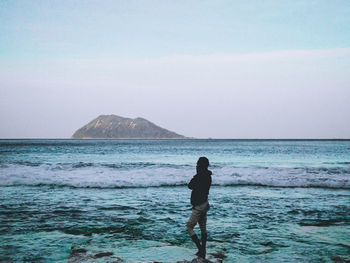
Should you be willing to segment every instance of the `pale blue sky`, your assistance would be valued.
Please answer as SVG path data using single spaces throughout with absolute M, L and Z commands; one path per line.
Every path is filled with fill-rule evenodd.
M 325 0 L 257 1 L 140 1 L 13 1 L 2 0 L 0 5 L 0 40 L 1 54 L 12 57 L 35 56 L 100 56 L 127 57 L 144 56 L 148 57 L 184 54 L 201 55 L 201 54 L 269 51 L 291 49 L 311 49 L 348 47 L 350 42 L 350 1 Z
M 130 117 L 145 117 L 162 126 L 188 136 L 199 137 L 240 138 L 350 138 L 350 121 L 345 122 L 350 110 L 350 1 L 331 0 L 327 1 L 280 1 L 78 1 L 12 1 L 0 0 L 0 118 L 1 124 L 0 137 L 69 137 L 78 128 L 100 114 L 114 114 Z

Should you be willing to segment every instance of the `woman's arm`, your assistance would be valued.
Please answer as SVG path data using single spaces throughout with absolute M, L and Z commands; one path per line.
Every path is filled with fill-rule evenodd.
M 188 188 L 192 190 L 196 188 L 198 183 L 196 182 L 198 182 L 196 174 L 191 180 L 189 184 L 188 183 Z

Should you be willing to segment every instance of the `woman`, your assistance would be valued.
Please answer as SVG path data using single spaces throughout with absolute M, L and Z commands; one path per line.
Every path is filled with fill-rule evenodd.
M 196 171 L 197 169 L 197 174 L 193 177 L 187 187 L 192 190 L 191 196 L 192 212 L 190 217 L 186 225 L 186 230 L 192 240 L 196 245 L 198 249 L 196 255 L 204 259 L 206 255 L 206 249 L 207 233 L 206 228 L 207 216 L 207 212 L 209 209 L 208 197 L 211 184 L 212 181 L 211 176 L 212 172 L 208 168 L 209 164 L 209 160 L 205 157 L 200 157 L 197 162 Z M 196 234 L 193 229 L 198 222 L 201 232 L 201 243 Z

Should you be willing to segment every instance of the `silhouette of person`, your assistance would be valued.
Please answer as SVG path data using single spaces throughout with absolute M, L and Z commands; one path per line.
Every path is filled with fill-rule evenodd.
M 206 254 L 207 230 L 206 229 L 207 216 L 207 212 L 209 209 L 209 204 L 208 199 L 209 191 L 212 181 L 211 177 L 212 173 L 208 168 L 209 164 L 209 160 L 205 157 L 200 157 L 197 162 L 196 170 L 197 174 L 193 177 L 187 187 L 192 190 L 191 196 L 192 212 L 190 217 L 186 225 L 186 230 L 192 240 L 196 245 L 198 249 L 196 255 L 202 258 L 205 258 Z M 201 243 L 196 234 L 193 229 L 198 222 L 200 228 L 201 234 Z

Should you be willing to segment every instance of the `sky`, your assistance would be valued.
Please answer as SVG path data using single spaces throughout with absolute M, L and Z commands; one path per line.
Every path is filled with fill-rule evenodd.
M 78 1 L 72 0 L 32 1 L 0 0 L 0 138 L 70 138 L 76 130 L 101 114 L 114 114 L 129 118 L 143 117 L 162 127 L 190 137 L 201 138 L 350 138 L 350 0 L 297 0 L 195 1 L 189 0 L 127 1 Z

